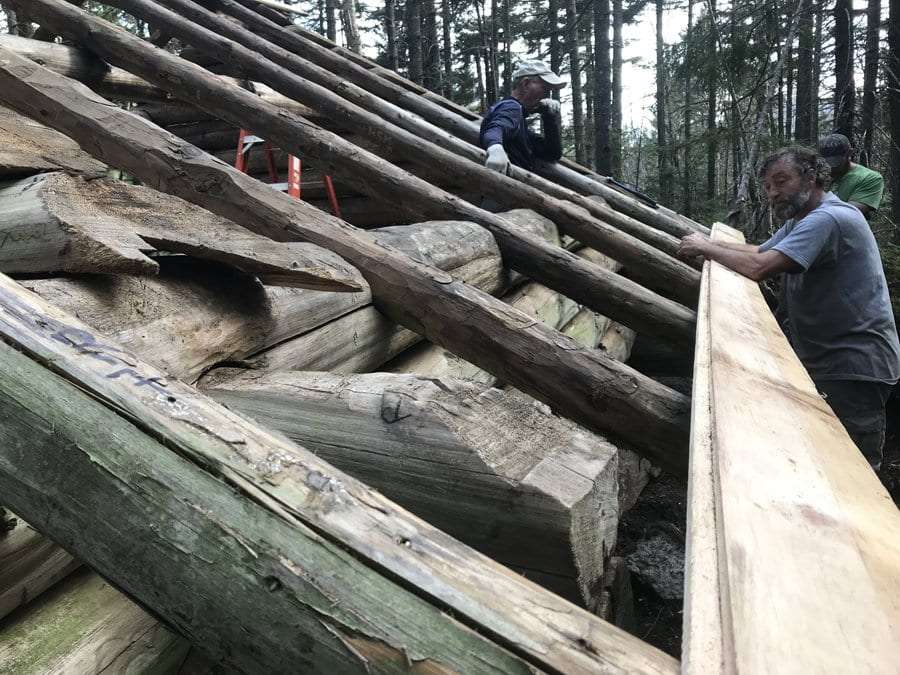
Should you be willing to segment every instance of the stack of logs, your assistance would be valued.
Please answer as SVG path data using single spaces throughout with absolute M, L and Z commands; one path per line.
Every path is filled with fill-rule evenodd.
M 40 349 L 23 337 L 21 351 L 103 402 L 113 395 L 72 375 L 53 340 L 82 355 L 110 351 L 133 371 L 153 367 L 318 455 L 305 482 L 320 492 L 343 470 L 415 515 L 519 574 L 499 577 L 476 553 L 452 548 L 457 565 L 471 566 L 471 588 L 513 589 L 498 613 L 518 602 L 544 607 L 541 631 L 575 608 L 546 594 L 522 601 L 522 576 L 607 619 L 625 620 L 627 575 L 613 553 L 619 514 L 632 506 L 647 480 L 650 462 L 631 448 L 673 470 L 683 470 L 687 400 L 625 366 L 637 331 L 647 329 L 683 350 L 690 345 L 692 326 L 696 272 L 670 258 L 672 236 L 697 227 L 672 213 L 651 211 L 583 173 L 543 198 L 531 194 L 548 180 L 534 176 L 495 179 L 498 199 L 529 205 L 494 216 L 469 205 L 481 199 L 450 158 L 442 165 L 412 166 L 401 141 L 376 142 L 383 130 L 361 135 L 349 133 L 361 113 L 334 115 L 261 84 L 252 87 L 259 100 L 338 133 L 347 146 L 289 145 L 275 127 L 248 130 L 277 139 L 276 163 L 286 168 L 286 152 L 312 151 L 303 198 L 328 210 L 318 175 L 335 173 L 342 210 L 352 224 L 367 228 L 385 266 L 407 255 L 435 286 L 451 288 L 450 277 L 506 303 L 489 305 L 500 326 L 528 338 L 499 354 L 473 332 L 470 346 L 437 330 L 439 305 L 418 307 L 417 285 L 401 286 L 400 300 L 387 294 L 388 285 L 349 244 L 328 245 L 331 220 L 267 194 L 173 139 L 133 126 L 133 149 L 97 134 L 75 118 L 96 119 L 103 104 L 75 89 L 59 97 L 63 80 L 45 70 L 25 73 L 23 54 L 130 105 L 139 116 L 231 164 L 237 141 L 237 120 L 163 87 L 192 86 L 160 69 L 160 80 L 102 66 L 72 48 L 4 37 L 0 41 L 0 103 L 0 125 L 8 142 L 0 153 L 0 271 L 18 276 L 18 286 L 4 287 L 2 305 L 54 317 L 29 327 L 63 324 Z M 116 529 L 92 528 L 90 513 L 78 513 L 55 530 L 52 501 L 17 483 L 14 450 L 0 460 L 0 484 L 17 492 L 8 503 L 40 527 L 153 612 L 153 617 L 22 521 L 0 542 L 0 616 L 7 616 L 0 641 L 0 670 L 73 671 L 198 672 L 205 661 L 174 630 L 200 645 L 212 661 L 241 671 L 281 663 L 285 650 L 264 657 L 210 638 L 219 624 L 178 609 L 177 588 L 156 595 L 157 574 L 135 579 L 136 560 L 114 573 L 117 551 L 86 551 Z M 331 505 L 303 536 L 326 542 L 331 555 L 372 589 L 394 578 L 425 621 L 449 647 L 401 642 L 404 663 L 433 658 L 475 672 L 460 654 L 467 653 L 503 669 L 590 670 L 607 659 L 626 671 L 671 672 L 672 661 L 581 612 L 560 648 L 529 642 L 535 635 L 491 618 L 460 589 L 442 590 L 384 551 L 365 554 L 372 567 L 355 561 L 361 551 L 330 529 Z M 380 670 L 400 657 L 389 652 L 397 639 L 329 619 L 318 629 L 299 629 L 313 643 L 342 645 L 343 656 L 309 658 L 314 667 L 350 661 Z M 537 365 L 546 358 L 534 346 L 556 355 L 589 354 L 583 372 L 561 357 L 547 367 L 589 381 L 599 362 L 613 374 L 591 386 L 600 413 L 569 411 Z M 85 43 L 84 30 L 106 30 L 58 0 L 39 0 L 29 11 L 53 32 Z M 297 508 L 211 460 L 198 462 L 238 491 L 277 514 Z M 378 189 L 394 180 L 367 175 L 364 149 L 410 170 L 408 202 Z M 626 400 L 637 392 L 649 418 L 614 422 L 609 437 L 596 433 L 619 414 L 613 395 Z M 112 2 L 177 34 L 177 28 L 155 3 Z M 417 556 L 440 541 L 417 520 L 415 537 L 393 538 Z M 204 545 L 173 530 L 166 542 L 203 561 Z M 171 194 L 107 178 L 109 163 Z M 264 463 L 298 464 L 277 436 Z M 310 570 L 290 569 L 315 592 L 336 591 Z M 361 504 L 394 518 L 396 506 L 369 491 Z M 135 492 L 157 495 L 161 478 L 139 473 Z M 460 314 L 487 301 L 465 289 L 457 292 Z M 572 273 L 570 279 L 525 259 L 532 252 Z M 579 286 L 600 282 L 622 296 L 611 300 Z M 132 123 L 109 112 L 101 123 L 120 133 Z M 198 21 L 200 5 L 161 2 Z M 248 23 L 245 1 L 217 3 Z M 273 573 L 263 575 L 274 598 L 287 582 Z M 6 441 L 32 427 L 25 421 L 3 428 Z M 248 537 L 234 540 L 255 557 L 262 543 Z M 266 173 L 259 151 L 248 166 L 252 177 Z M 452 132 L 440 132 L 450 150 L 466 152 Z M 658 288 L 660 296 L 619 275 L 625 264 L 631 277 Z M 425 204 L 417 179 L 439 188 Z M 284 235 L 276 238 L 273 213 L 285 213 Z M 580 197 L 569 189 L 587 179 L 596 186 Z M 38 116 L 81 143 L 38 123 L 18 113 Z M 633 235 L 614 235 L 600 214 Z M 437 607 L 453 627 L 447 628 L 427 612 Z M 105 41 L 126 55 L 127 37 Z M 59 108 L 39 97 L 45 84 Z M 209 80 L 236 89 L 225 74 Z M 586 426 L 557 415 L 540 399 Z M 4 397 L 4 416 L 17 409 Z M 224 520 L 214 525 L 233 537 Z M 607 394 L 604 385 L 630 393 Z

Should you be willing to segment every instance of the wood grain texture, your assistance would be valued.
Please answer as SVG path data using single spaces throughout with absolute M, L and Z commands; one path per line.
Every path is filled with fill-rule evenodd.
M 697 355 L 703 368 L 708 361 L 708 416 L 701 407 L 695 415 L 695 460 L 692 492 L 687 649 L 689 672 L 833 673 L 838 672 L 896 673 L 900 648 L 900 512 L 813 384 L 784 337 L 755 283 L 714 263 L 708 269 L 708 305 L 704 330 L 708 332 L 708 356 Z M 714 238 L 734 238 L 740 234 L 717 224 Z
M 0 277 L 0 328 L 3 359 L 2 472 L 5 501 L 168 620 L 206 650 L 241 666 L 254 672 L 287 663 L 351 669 L 393 671 L 402 652 L 468 672 L 475 658 L 489 658 L 499 670 L 522 670 L 526 661 L 539 668 L 565 672 L 671 672 L 676 664 L 651 648 L 543 591 L 461 545 L 305 451 L 249 423 L 113 345 L 4 277 Z M 503 648 L 459 626 L 429 603 L 434 601 L 501 644 Z M 230 570 L 226 586 L 203 564 L 204 574 L 192 573 L 197 560 L 213 560 Z M 71 461 L 42 462 L 35 446 L 67 451 Z M 160 559 L 168 574 L 148 574 L 147 556 Z M 298 624 L 311 640 L 281 639 L 281 626 L 296 636 Z M 159 527 L 147 514 L 157 512 L 163 523 L 186 523 L 186 527 Z M 372 571 L 370 565 L 389 572 L 404 588 Z M 39 409 L 59 422 L 51 427 L 32 411 Z M 89 531 L 107 544 L 93 547 L 83 534 Z M 252 496 L 241 509 L 233 508 L 239 494 Z M 221 620 L 217 612 L 243 617 L 241 622 Z M 52 367 L 56 375 L 37 365 L 33 358 Z M 137 498 L 144 509 L 125 508 Z M 45 473 L 35 489 L 34 471 Z M 248 626 L 265 627 L 248 637 Z M 142 541 L 160 542 L 153 546 L 134 547 Z M 98 485 L 98 491 L 84 491 L 82 485 Z M 48 502 L 58 507 L 46 518 Z M 102 505 L 108 518 L 95 518 Z M 216 532 L 209 540 L 197 532 Z M 141 477 L 130 489 L 129 477 Z

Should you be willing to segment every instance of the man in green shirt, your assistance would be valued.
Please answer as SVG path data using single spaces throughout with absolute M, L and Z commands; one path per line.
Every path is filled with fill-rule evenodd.
M 831 134 L 820 140 L 819 153 L 831 167 L 831 191 L 844 201 L 851 204 L 860 210 L 866 219 L 870 219 L 880 206 L 884 185 L 884 178 L 877 172 L 851 161 L 852 147 L 848 138 L 841 134 Z

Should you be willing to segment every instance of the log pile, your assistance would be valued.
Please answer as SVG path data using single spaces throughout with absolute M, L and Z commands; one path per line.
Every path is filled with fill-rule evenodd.
M 626 616 L 622 567 L 612 559 L 619 516 L 637 500 L 652 462 L 679 474 L 685 472 L 689 400 L 627 365 L 636 334 L 648 334 L 678 353 L 692 346 L 699 274 L 671 256 L 675 235 L 700 228 L 669 212 L 650 210 L 590 176 L 554 181 L 516 170 L 508 177 L 485 171 L 465 114 L 409 89 L 405 82 L 251 11 L 255 2 L 108 1 L 191 45 L 216 74 L 124 33 L 62 0 L 33 0 L 28 14 L 50 31 L 103 57 L 109 66 L 75 47 L 0 37 L 0 121 L 15 141 L 0 159 L 0 270 L 19 278 L 0 277 L 0 483 L 6 504 L 47 537 L 21 522 L 0 543 L 0 656 L 0 670 L 32 663 L 42 672 L 199 672 L 199 663 L 244 672 L 393 672 L 419 666 L 439 672 L 673 672 L 678 664 L 602 620 Z M 280 170 L 292 153 L 304 161 L 303 202 L 271 189 L 262 150 L 254 150 L 246 175 L 231 167 L 240 127 L 272 140 Z M 345 222 L 329 214 L 321 177 L 333 174 Z M 486 193 L 512 209 L 498 214 L 478 207 Z M 61 638 L 47 629 L 67 615 L 78 623 Z M 132 175 L 140 186 L 105 177 L 107 167 Z M 130 104 L 131 114 L 100 96 Z M 230 56 L 214 68 L 210 54 Z

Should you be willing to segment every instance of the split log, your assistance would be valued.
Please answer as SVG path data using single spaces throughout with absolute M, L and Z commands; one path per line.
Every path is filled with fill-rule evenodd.
M 157 250 L 185 254 L 228 264 L 258 277 L 266 284 L 349 292 L 362 290 L 359 273 L 338 256 L 315 245 L 299 243 L 275 243 L 180 199 L 163 195 L 148 188 L 105 179 L 90 181 L 56 172 L 32 177 L 0 187 L 0 270 L 7 272 L 39 272 L 155 274 L 159 266 L 144 253 Z
M 105 175 L 106 167 L 83 151 L 69 138 L 33 120 L 23 116 L 5 107 L 0 106 L 0 134 L 4 140 L 0 149 L 0 176 L 20 176 L 45 171 L 56 171 L 60 170 L 93 176 Z
M 95 574 L 84 570 L 72 575 L 5 622 L 0 643 L 0 671 L 10 673 L 93 675 L 103 672 L 114 673 L 169 673 L 185 659 L 189 643 L 172 633 L 147 613 Z
M 575 608 L 451 539 L 303 449 L 262 430 L 147 365 L 7 279 L 0 276 L 0 408 L 0 486 L 9 505 L 228 667 L 252 673 L 302 668 L 324 672 L 386 672 L 412 660 L 427 661 L 435 670 L 522 672 L 532 669 L 578 673 L 608 668 L 649 672 L 674 672 L 675 662 L 639 641 Z
M 59 546 L 48 540 L 23 521 L 19 520 L 14 529 L 0 539 L 0 620 L 19 607 L 29 602 L 79 567 L 81 564 Z M 0 658 L 0 670 L 7 671 L 2 668 L 2 658 Z
M 90 149 L 143 180 L 258 232 L 277 239 L 295 238 L 319 244 L 339 254 L 363 272 L 378 304 L 395 322 L 409 327 L 545 402 L 551 402 L 555 409 L 593 429 L 616 434 L 676 472 L 684 472 L 688 399 L 599 354 L 582 350 L 564 336 L 539 325 L 495 299 L 377 243 L 365 233 L 263 185 L 168 135 L 140 118 L 121 111 L 82 87 L 11 53 L 0 51 L 0 91 L 8 104 L 90 144 Z M 548 268 L 560 272 L 559 287 L 580 288 L 580 271 L 601 270 L 566 252 L 512 232 L 507 222 L 491 215 L 503 232 L 505 261 L 542 284 Z M 33 0 L 28 7 L 42 6 L 42 20 L 79 27 L 87 39 L 105 44 L 104 52 L 135 54 L 168 60 L 169 56 L 67 4 L 49 0 Z M 273 121 L 284 122 L 292 132 L 270 136 L 287 148 L 293 133 L 304 130 L 299 120 L 282 111 Z M 270 114 L 253 96 L 234 88 L 226 98 Z M 188 68 L 186 83 L 203 85 L 206 78 L 173 56 L 167 67 Z M 685 310 L 687 336 L 692 339 L 690 327 L 692 312 Z M 509 256 L 511 246 L 524 242 L 517 255 Z M 344 164 L 362 152 L 340 158 Z M 581 293 L 566 293 L 578 301 Z
M 551 576 L 556 581 L 551 590 L 595 607 L 606 555 L 614 546 L 618 521 L 616 448 L 602 439 L 553 414 L 529 397 L 451 378 L 380 373 L 347 376 L 293 371 L 263 375 L 249 372 L 207 392 L 217 400 L 300 443 L 330 463 L 370 485 L 426 521 L 506 565 Z
M 363 58 L 337 46 L 311 31 L 298 26 L 282 27 L 261 17 L 254 10 L 254 0 L 215 0 L 213 6 L 242 21 L 257 34 L 351 82 L 377 96 L 417 115 L 428 122 L 472 144 L 477 146 L 480 120 L 477 115 L 440 97 L 432 92 L 424 91 L 387 69 L 365 65 Z M 573 179 L 579 174 L 573 171 L 554 171 L 562 164 L 547 164 L 550 171 L 547 176 L 567 188 L 587 194 L 599 194 L 617 209 L 643 223 L 673 234 L 679 231 L 679 219 L 666 212 L 643 208 L 638 200 L 615 190 L 601 181 L 593 181 L 596 185 L 587 190 L 583 189 L 582 181 Z
M 409 132 L 385 120 L 409 117 L 400 109 L 371 113 L 333 92 L 339 88 L 348 97 L 350 89 L 376 106 L 379 102 L 363 90 L 342 82 L 326 71 L 305 61 L 302 78 L 269 59 L 299 71 L 298 57 L 187 0 L 107 0 L 111 4 L 166 29 L 182 39 L 212 54 L 229 53 L 229 58 L 251 76 L 335 119 L 346 120 L 354 129 L 391 153 L 405 154 L 410 161 L 431 171 L 438 165 L 454 182 L 489 195 L 506 206 L 525 206 L 552 219 L 562 231 L 585 244 L 606 252 L 632 268 L 633 277 L 645 286 L 687 305 L 696 304 L 699 273 L 653 246 L 594 217 L 592 212 L 603 207 L 572 192 L 573 204 L 549 195 L 551 184 L 542 191 L 483 167 L 484 151 L 464 143 L 460 144 L 476 156 L 474 162 L 422 139 L 440 138 L 453 143 L 453 137 L 432 127 Z M 470 204 L 446 203 L 447 194 L 383 161 L 365 161 L 365 155 L 356 152 L 353 163 L 347 160 L 356 150 L 336 136 L 324 147 L 308 124 L 283 139 L 306 146 L 305 154 L 318 158 L 341 156 L 332 168 L 336 175 L 358 180 L 361 189 L 372 195 L 384 194 L 405 198 L 420 217 L 462 218 L 495 229 L 499 224 L 493 216 Z M 102 54 L 148 79 L 165 83 L 155 72 L 162 64 L 149 65 L 152 51 L 139 61 L 118 52 Z M 191 101 L 221 117 L 240 123 L 241 113 L 232 106 L 213 109 L 209 102 Z M 253 120 L 261 133 L 289 147 L 268 129 L 264 116 L 242 118 Z M 181 67 L 194 70 L 197 77 L 213 83 L 215 78 L 202 69 L 182 60 Z M 312 69 L 329 79 L 325 86 L 313 82 Z M 82 34 L 77 38 L 93 50 L 96 38 Z M 650 237 L 665 236 L 635 221 L 634 226 L 648 230 Z M 671 251 L 677 246 L 677 241 L 668 236 Z M 166 10 L 162 4 L 175 8 L 178 13 Z

